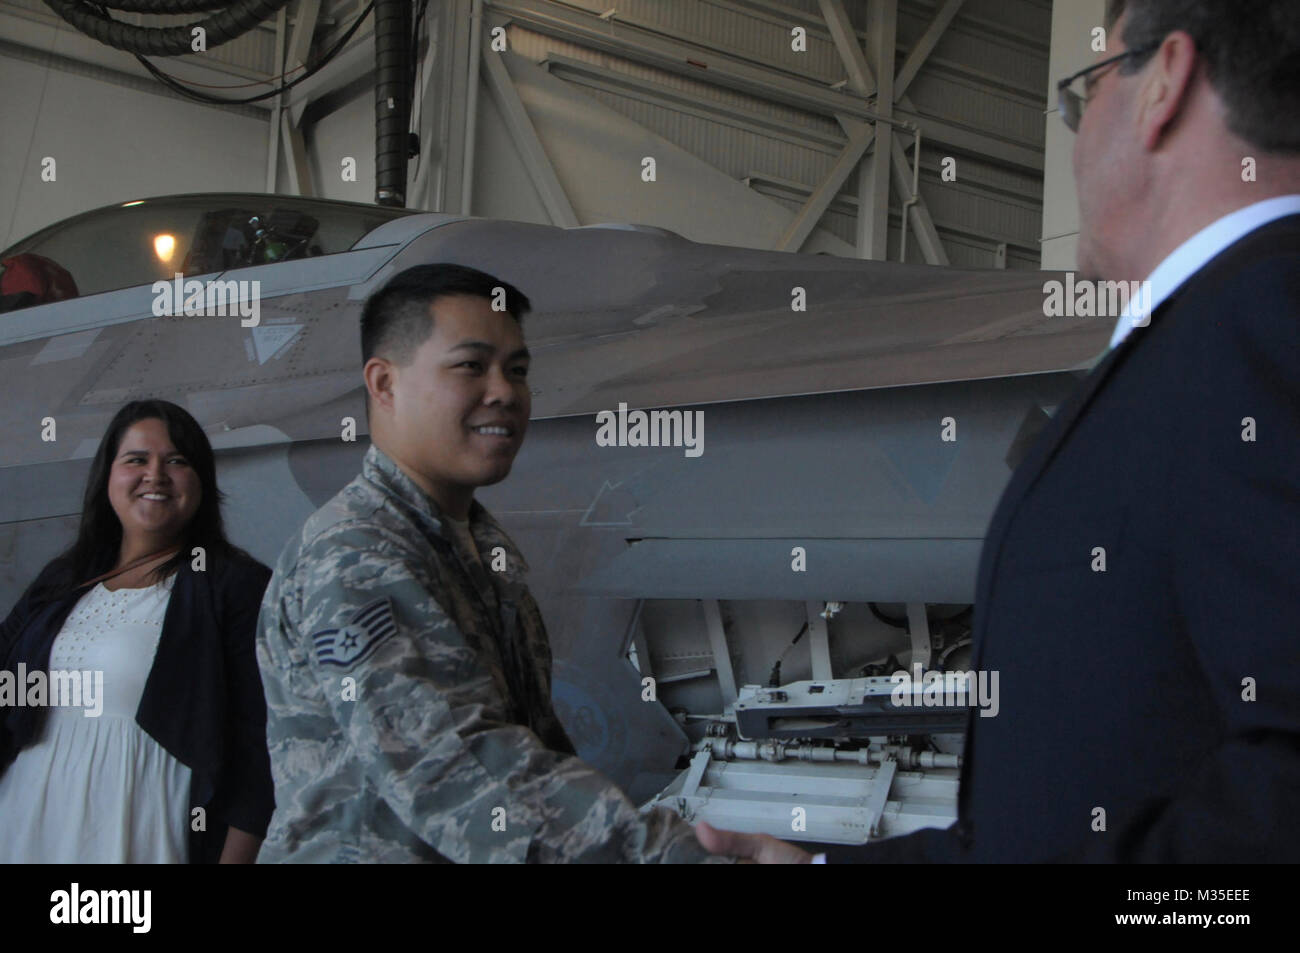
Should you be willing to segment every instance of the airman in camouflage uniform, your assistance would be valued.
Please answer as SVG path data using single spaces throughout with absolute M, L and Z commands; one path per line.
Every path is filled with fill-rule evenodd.
M 386 453 L 371 445 L 359 476 L 313 516 L 281 555 L 263 601 L 257 651 L 265 689 L 276 809 L 259 858 L 260 862 L 714 862 L 684 821 L 662 808 L 642 815 L 613 783 L 579 760 L 549 701 L 551 656 L 542 618 L 524 583 L 525 562 L 505 532 L 476 500 L 469 503 L 468 535 L 460 535 L 432 496 Z M 454 365 L 452 386 L 476 387 L 485 371 Z M 484 460 L 505 441 L 482 439 Z

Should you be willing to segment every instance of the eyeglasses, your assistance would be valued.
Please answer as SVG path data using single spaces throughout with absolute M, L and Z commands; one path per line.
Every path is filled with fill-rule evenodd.
M 1086 96 L 1081 96 L 1069 88 L 1073 82 L 1097 70 L 1128 58 L 1146 55 L 1159 47 L 1160 42 L 1155 42 L 1145 46 L 1118 54 L 1094 64 L 1058 82 L 1058 111 L 1068 129 L 1076 133 L 1087 100 Z M 1091 83 L 1085 80 L 1085 93 L 1090 87 Z

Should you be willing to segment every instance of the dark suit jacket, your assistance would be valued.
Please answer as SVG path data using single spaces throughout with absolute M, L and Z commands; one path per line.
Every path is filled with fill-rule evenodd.
M 169 753 L 192 770 L 190 808 L 204 807 L 207 831 L 190 833 L 191 862 L 216 862 L 229 826 L 263 837 L 275 803 L 266 740 L 265 700 L 255 655 L 256 625 L 261 599 L 272 572 L 265 565 L 245 557 L 222 559 L 209 555 L 205 571 L 195 572 L 187 560 L 178 572 L 164 618 L 160 640 L 136 716 L 137 723 Z M 0 626 L 0 659 L 5 670 L 16 671 L 19 661 L 31 669 L 47 669 L 53 641 L 85 589 L 37 605 L 31 596 L 38 586 L 33 583 Z M 32 740 L 45 714 L 45 708 L 0 708 L 0 774 Z
M 1300 216 L 1287 216 L 1251 233 L 1212 260 L 1102 361 L 1058 412 L 1011 479 L 989 526 L 980 564 L 974 627 L 974 668 L 1000 671 L 1000 712 L 993 718 L 970 717 L 957 824 L 857 848 L 832 848 L 828 862 L 967 861 L 1300 861 L 1300 825 L 1294 817 L 1300 788 L 1300 317 Z M 1105 572 L 1093 571 L 1095 547 L 1105 550 Z M 1254 441 L 1243 440 L 1244 417 L 1254 421 Z

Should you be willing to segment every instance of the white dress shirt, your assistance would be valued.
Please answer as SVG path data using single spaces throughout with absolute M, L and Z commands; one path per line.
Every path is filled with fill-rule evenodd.
M 1155 268 L 1148 278 L 1150 293 L 1149 301 L 1143 301 L 1143 295 L 1133 296 L 1119 318 L 1110 342 L 1110 348 L 1117 346 L 1136 327 L 1147 326 L 1151 314 L 1173 293 L 1215 256 L 1254 230 L 1279 218 L 1293 214 L 1300 214 L 1300 194 L 1292 194 L 1264 200 L 1242 208 L 1223 217 L 1198 232 L 1179 246 Z

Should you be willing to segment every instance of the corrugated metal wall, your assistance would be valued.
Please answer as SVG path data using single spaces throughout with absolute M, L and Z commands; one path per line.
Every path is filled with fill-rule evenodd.
M 549 67 L 554 75 L 581 86 L 595 99 L 739 180 L 754 177 L 753 187 L 795 210 L 828 173 L 847 140 L 833 119 L 583 47 L 512 24 L 509 29 L 510 50 Z M 919 114 L 1042 151 L 1051 5 L 1041 0 L 967 0 L 907 92 Z M 783 72 L 830 86 L 846 77 L 815 0 L 789 0 L 780 4 L 755 0 L 619 0 L 614 18 L 620 30 L 633 27 L 771 68 L 773 81 Z M 1042 176 L 928 141 L 923 143 L 921 189 L 953 265 L 995 267 L 998 244 L 1006 243 L 1006 267 L 1038 268 L 1042 209 Z M 940 4 L 921 0 L 906 0 L 899 5 L 896 68 L 900 67 Z M 851 176 L 821 223 L 850 244 L 855 241 L 856 176 Z M 866 5 L 859 1 L 845 4 L 861 43 L 865 35 Z M 791 51 L 790 27 L 803 25 L 808 31 L 807 53 Z M 957 160 L 957 182 L 940 181 L 939 162 L 949 154 Z M 599 13 L 614 4 L 576 1 L 565 5 Z M 890 257 L 897 257 L 898 234 L 895 224 Z M 573 61 L 601 69 L 574 69 Z M 921 260 L 913 245 L 908 258 Z M 910 150 L 910 135 L 900 137 Z

